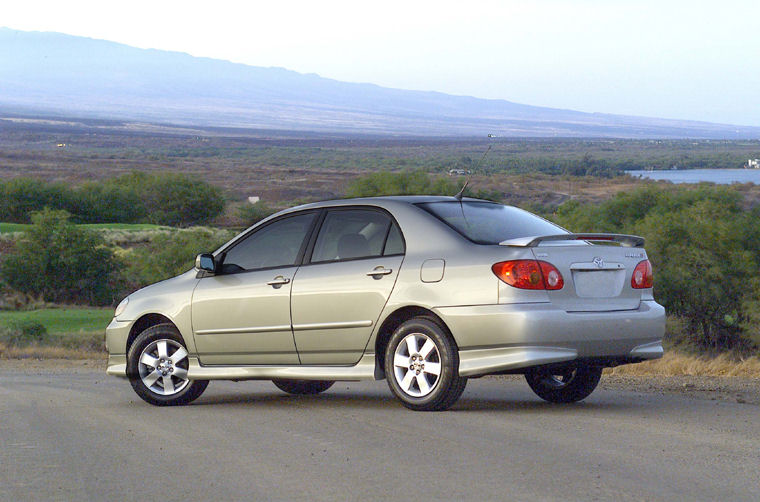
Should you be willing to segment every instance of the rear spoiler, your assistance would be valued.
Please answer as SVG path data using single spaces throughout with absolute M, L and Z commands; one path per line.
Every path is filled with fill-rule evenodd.
M 643 237 L 632 235 L 600 233 L 568 233 L 564 234 L 541 236 L 533 236 L 511 239 L 500 242 L 498 245 L 516 247 L 536 247 L 540 243 L 546 241 L 569 241 L 573 240 L 594 241 L 603 241 L 619 243 L 623 247 L 643 247 L 645 241 Z

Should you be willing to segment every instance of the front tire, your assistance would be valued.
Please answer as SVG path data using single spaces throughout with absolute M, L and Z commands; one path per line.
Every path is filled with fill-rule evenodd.
M 198 398 L 208 386 L 208 380 L 190 380 L 186 377 L 189 364 L 187 351 L 182 338 L 176 327 L 171 324 L 159 324 L 146 329 L 134 341 L 129 350 L 127 358 L 127 375 L 134 390 L 140 398 L 153 405 L 160 406 L 185 405 Z
M 457 348 L 450 334 L 434 320 L 423 317 L 417 317 L 405 322 L 397 328 L 389 341 L 385 355 L 385 372 L 390 389 L 405 407 L 417 411 L 442 411 L 452 406 L 462 394 L 468 379 L 459 376 L 458 371 L 459 361 Z
M 313 395 L 321 393 L 329 389 L 335 382 L 333 381 L 314 381 L 304 380 L 282 379 L 272 379 L 273 384 L 281 390 L 287 393 L 297 395 Z
M 539 368 L 526 373 L 525 377 L 529 385 L 536 395 L 551 403 L 570 403 L 579 401 L 590 395 L 598 385 L 604 368 L 595 366 L 569 366 L 561 369 L 553 369 Z

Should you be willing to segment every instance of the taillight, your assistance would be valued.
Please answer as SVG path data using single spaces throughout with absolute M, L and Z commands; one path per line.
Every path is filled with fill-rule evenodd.
M 648 259 L 639 262 L 634 269 L 632 276 L 631 283 L 632 288 L 637 289 L 651 288 L 653 285 L 653 272 L 651 264 Z
M 513 260 L 497 263 L 492 266 L 493 273 L 501 280 L 509 285 L 520 289 L 549 290 L 560 290 L 564 285 L 564 281 L 562 275 L 556 267 L 548 262 L 535 260 Z

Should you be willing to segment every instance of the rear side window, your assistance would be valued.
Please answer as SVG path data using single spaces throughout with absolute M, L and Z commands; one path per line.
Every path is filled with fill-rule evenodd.
M 469 201 L 444 201 L 444 202 L 419 203 L 418 206 L 444 222 L 466 238 L 478 244 L 497 244 L 502 241 L 521 237 L 564 234 L 566 230 L 526 211 L 513 207 L 489 202 Z
M 397 224 L 393 223 L 391 227 L 387 238 L 383 255 L 387 256 L 392 255 L 404 254 L 405 248 L 403 237 Z
M 381 256 L 383 251 L 392 222 L 388 216 L 378 211 L 357 209 L 358 210 L 332 210 L 327 213 L 314 246 L 311 262 L 324 262 Z

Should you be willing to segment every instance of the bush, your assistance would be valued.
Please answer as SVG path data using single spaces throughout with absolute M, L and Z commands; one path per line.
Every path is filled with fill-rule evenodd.
M 25 319 L 14 319 L 7 321 L 0 326 L 0 342 L 8 347 L 22 347 L 34 344 L 41 344 L 47 341 L 48 337 L 47 331 L 44 325 L 36 321 Z
M 41 210 L 46 207 L 50 207 L 58 209 L 67 209 L 71 206 L 74 196 L 72 191 L 64 185 L 47 183 L 41 180 L 30 178 L 15 178 L 0 184 L 0 221 L 16 223 L 29 223 L 31 212 Z
M 260 221 L 276 212 L 276 210 L 269 207 L 261 201 L 254 204 L 246 203 L 238 208 L 237 213 L 238 217 L 244 222 L 245 226 L 250 226 Z
M 28 223 L 32 212 L 48 208 L 68 211 L 74 221 L 82 223 L 132 223 L 141 222 L 175 226 L 187 226 L 206 223 L 222 213 L 226 204 L 221 189 L 198 179 L 179 173 L 151 174 L 137 172 L 103 182 L 89 182 L 73 190 L 61 184 L 51 184 L 39 179 L 17 178 L 0 184 L 0 222 Z
M 119 286 L 117 263 L 112 251 L 104 245 L 103 239 L 95 232 L 85 229 L 70 222 L 68 212 L 47 209 L 32 214 L 32 228 L 25 232 L 12 251 L 7 254 L 0 269 L 0 278 L 14 290 L 29 294 L 51 302 L 79 302 L 95 305 L 110 305 Z
M 177 226 L 189 226 L 207 223 L 217 216 L 221 214 L 225 206 L 225 200 L 221 189 L 198 179 L 179 173 L 165 173 L 154 175 L 145 173 L 135 172 L 134 173 L 117 178 L 108 183 L 117 186 L 122 190 L 127 190 L 138 194 L 144 205 L 146 222 L 162 225 Z
M 232 232 L 222 231 L 213 231 L 205 229 L 175 231 L 155 236 L 148 245 L 134 250 L 126 259 L 128 263 L 126 275 L 134 282 L 133 286 L 140 287 L 173 277 L 187 271 L 194 266 L 195 257 L 200 253 L 213 251 L 232 237 Z
M 114 183 L 88 182 L 75 191 L 69 210 L 77 221 L 81 223 L 135 223 L 146 219 L 146 208 L 139 194 L 130 187 L 120 187 Z

